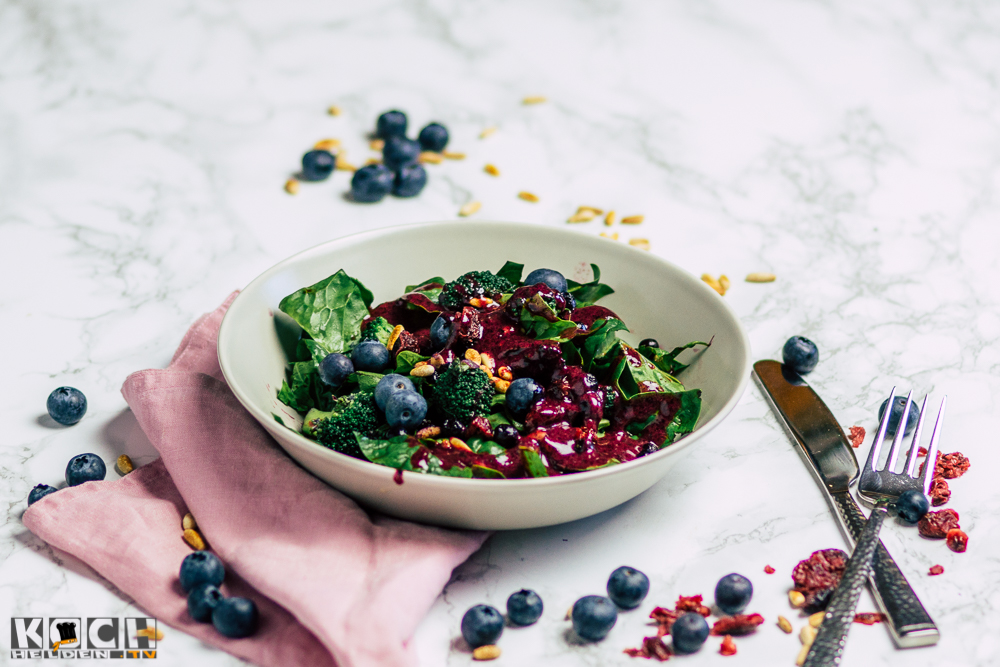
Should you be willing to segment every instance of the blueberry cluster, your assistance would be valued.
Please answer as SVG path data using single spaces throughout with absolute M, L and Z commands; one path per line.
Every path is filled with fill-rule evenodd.
M 483 646 L 495 644 L 503 632 L 504 624 L 504 616 L 495 608 L 489 605 L 480 604 L 472 607 L 464 614 L 461 623 L 461 633 L 471 648 L 475 649 Z M 544 606 L 541 598 L 534 590 L 522 589 L 510 595 L 507 601 L 507 620 L 513 626 L 528 626 L 534 624 L 541 616 Z
M 424 127 L 415 141 L 406 137 L 408 120 L 404 112 L 396 110 L 384 112 L 377 120 L 375 136 L 383 141 L 383 163 L 367 165 L 357 170 L 352 178 L 351 189 L 352 198 L 357 202 L 371 203 L 379 201 L 390 192 L 397 197 L 412 197 L 418 195 L 426 185 L 427 175 L 423 166 L 418 161 L 421 151 L 441 152 L 447 144 L 449 137 L 447 129 L 438 123 L 431 123 Z
M 253 635 L 258 626 L 259 616 L 256 604 L 250 599 L 239 597 L 226 597 L 220 589 L 225 577 L 225 569 L 220 559 L 208 551 L 197 551 L 188 555 L 182 562 L 179 575 L 181 587 L 188 594 L 187 603 L 189 614 L 196 621 L 206 623 L 211 622 L 219 633 L 229 638 L 241 638 Z
M 66 486 L 77 486 L 86 482 L 104 480 L 107 470 L 106 465 L 99 455 L 92 453 L 85 453 L 74 456 L 68 463 L 65 472 Z M 38 484 L 29 492 L 28 501 L 29 506 L 48 495 L 54 493 L 59 489 L 45 484 Z

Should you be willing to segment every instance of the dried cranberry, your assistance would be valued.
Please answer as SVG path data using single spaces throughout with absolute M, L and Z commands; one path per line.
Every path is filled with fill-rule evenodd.
M 713 636 L 730 635 L 741 636 L 755 632 L 757 627 L 763 623 L 765 619 L 759 614 L 756 613 L 747 615 L 739 614 L 732 616 L 724 617 L 714 623 L 710 632 Z
M 820 592 L 826 589 L 836 588 L 844 572 L 848 558 L 846 553 L 838 549 L 828 549 L 813 552 L 808 559 L 799 562 L 793 570 L 792 577 L 794 584 L 794 588 L 805 596 L 807 603 Z
M 969 469 L 970 465 L 969 459 L 959 452 L 954 452 L 939 457 L 935 470 L 935 477 L 940 476 L 946 479 L 952 479 L 960 477 Z
M 465 440 L 477 436 L 481 436 L 487 439 L 493 439 L 494 435 L 493 430 L 488 420 L 482 416 L 476 416 L 471 421 L 463 433 Z
M 765 565 L 764 570 L 765 574 L 771 574 L 775 573 L 775 569 L 771 566 L 769 565 Z
M 698 613 L 707 618 L 711 614 L 711 610 L 701 602 L 703 601 L 703 595 L 695 595 L 693 596 L 679 596 L 678 600 L 675 606 L 675 610 L 680 614 L 686 612 L 691 612 Z
M 393 346 L 391 351 L 396 357 L 404 350 L 420 353 L 420 343 L 415 335 L 405 330 L 403 330 L 399 335 Z
M 883 614 L 875 612 L 866 612 L 862 613 L 856 613 L 852 622 L 867 625 L 873 625 L 881 622 L 886 619 Z
M 936 576 L 942 574 L 944 570 L 943 566 L 939 565 L 932 565 L 929 570 L 929 576 Z
M 650 617 L 659 625 L 658 632 L 658 636 L 664 636 L 670 633 L 670 628 L 680 614 L 675 611 L 661 607 L 657 607 L 650 613 Z
M 858 426 L 851 426 L 849 430 L 850 434 L 849 439 L 852 447 L 857 448 L 863 443 L 866 433 L 864 427 Z
M 957 512 L 951 509 L 928 512 L 918 523 L 918 532 L 925 537 L 935 539 L 940 539 L 945 538 L 950 530 L 959 528 L 959 516 Z
M 648 659 L 655 659 L 661 662 L 667 661 L 673 654 L 671 648 L 663 642 L 660 636 L 655 636 L 651 637 L 645 637 L 640 648 L 635 648 L 625 649 L 624 653 L 632 657 L 640 657 Z
M 965 552 L 967 548 L 968 538 L 967 534 L 959 528 L 955 528 L 950 530 L 949 530 L 946 536 L 946 544 L 953 552 L 960 553 Z
M 932 480 L 928 494 L 931 500 L 933 506 L 940 506 L 946 504 L 950 498 L 951 492 L 948 482 L 942 477 L 935 477 Z
M 737 649 L 735 643 L 730 635 L 726 635 L 723 640 L 720 646 L 720 654 L 724 656 L 731 656 L 737 654 Z

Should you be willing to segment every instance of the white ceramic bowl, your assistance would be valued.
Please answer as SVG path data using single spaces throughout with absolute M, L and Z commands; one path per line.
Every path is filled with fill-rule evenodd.
M 380 229 L 327 242 L 282 261 L 251 282 L 233 302 L 221 326 L 218 349 L 222 372 L 238 399 L 287 452 L 307 470 L 370 508 L 398 517 L 447 526 L 477 529 L 516 529 L 552 525 L 594 515 L 635 497 L 663 477 L 680 458 L 731 411 L 744 391 L 750 372 L 750 343 L 735 314 L 714 291 L 698 279 L 650 253 L 620 243 L 564 229 L 498 222 L 445 222 Z M 281 298 L 343 269 L 373 291 L 376 304 L 400 296 L 405 285 L 436 275 L 452 278 L 472 270 L 498 270 L 506 260 L 524 263 L 526 272 L 539 267 L 552 268 L 581 283 L 591 279 L 590 262 L 600 265 L 601 280 L 617 291 L 600 302 L 620 315 L 633 332 L 622 337 L 635 345 L 640 338 L 654 337 L 665 349 L 694 340 L 715 340 L 707 352 L 687 354 L 697 360 L 679 376 L 686 386 L 703 390 L 703 410 L 695 432 L 656 453 L 626 463 L 588 472 L 546 478 L 503 480 L 453 478 L 406 472 L 401 485 L 393 481 L 395 470 L 353 458 L 323 447 L 276 421 L 276 414 L 289 426 L 300 428 L 301 418 L 275 398 L 285 373 L 286 359 L 275 314 Z

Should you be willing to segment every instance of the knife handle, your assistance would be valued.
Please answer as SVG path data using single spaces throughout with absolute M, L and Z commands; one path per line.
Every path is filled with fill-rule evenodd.
M 940 637 L 938 629 L 888 551 L 880 540 L 875 552 L 869 582 L 876 604 L 885 615 L 894 641 L 899 648 L 909 648 L 936 644 Z M 864 528 L 867 520 L 854 500 L 849 491 L 830 493 L 851 542 L 856 543 Z

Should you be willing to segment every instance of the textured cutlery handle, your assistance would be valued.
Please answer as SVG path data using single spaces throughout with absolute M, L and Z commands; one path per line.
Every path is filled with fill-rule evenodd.
M 884 545 L 879 541 L 874 557 L 870 579 L 876 603 L 886 618 L 896 644 L 903 649 L 934 644 L 941 638 L 936 626 Z M 867 521 L 849 492 L 831 494 L 836 508 L 843 519 L 853 541 L 858 541 Z
M 804 667 L 834 667 L 840 664 L 847 637 L 853 621 L 857 604 L 871 570 L 873 555 L 879 543 L 878 534 L 883 520 L 887 513 L 885 507 L 876 507 L 872 512 L 848 563 L 843 576 L 828 605 L 825 616 L 804 662 Z

